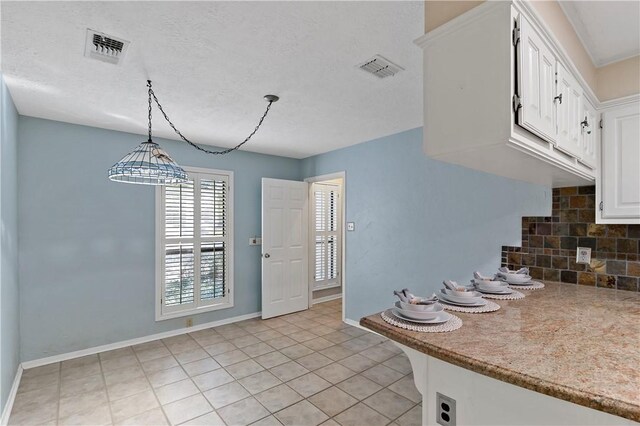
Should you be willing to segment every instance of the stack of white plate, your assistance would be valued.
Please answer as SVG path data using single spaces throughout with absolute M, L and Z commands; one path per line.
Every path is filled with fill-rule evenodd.
M 531 276 L 529 275 L 513 273 L 500 273 L 499 275 L 505 279 L 508 284 L 513 285 L 531 285 Z
M 454 291 L 447 289 L 441 289 L 437 295 L 440 300 L 448 304 L 467 307 L 480 307 L 486 305 L 487 301 L 482 298 L 482 293 L 475 291 Z
M 473 279 L 472 282 L 477 290 L 482 293 L 499 295 L 502 294 L 510 294 L 514 291 L 508 287 L 508 283 L 502 281 L 484 280 Z
M 451 317 L 451 315 L 444 311 L 443 307 L 438 303 L 427 305 L 414 305 L 400 302 L 396 302 L 394 307 L 391 311 L 395 317 L 408 321 L 423 324 L 439 324 L 448 321 Z

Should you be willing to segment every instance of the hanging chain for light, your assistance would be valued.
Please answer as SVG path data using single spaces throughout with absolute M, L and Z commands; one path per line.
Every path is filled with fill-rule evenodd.
M 265 111 L 252 132 L 240 143 L 234 147 L 218 151 L 214 151 L 203 148 L 188 139 L 176 128 L 159 102 L 152 88 L 151 80 L 147 80 L 148 91 L 149 95 L 149 140 L 151 140 L 151 112 L 152 98 L 167 122 L 179 137 L 188 144 L 200 151 L 214 155 L 225 155 L 237 150 L 251 139 L 257 132 L 268 114 L 272 104 L 278 101 L 280 97 L 273 95 L 265 95 L 264 97 L 268 104 Z

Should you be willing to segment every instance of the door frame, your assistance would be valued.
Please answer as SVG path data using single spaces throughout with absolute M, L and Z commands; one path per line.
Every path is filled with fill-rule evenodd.
M 346 171 L 337 172 L 305 178 L 304 181 L 310 184 L 335 179 L 342 179 L 341 194 L 341 242 L 340 246 L 341 250 L 341 280 L 342 302 L 342 320 L 345 321 L 346 289 L 346 207 Z M 313 307 L 313 291 L 311 282 L 309 279 L 309 307 Z M 313 255 L 312 248 L 316 246 L 309 241 L 309 263 Z M 309 227 L 311 228 L 313 222 L 311 217 L 312 211 L 310 204 L 309 209 Z M 309 204 L 312 203 L 311 193 L 309 199 Z M 309 232 L 309 238 L 311 238 L 311 232 Z M 310 192 L 312 185 L 310 185 Z

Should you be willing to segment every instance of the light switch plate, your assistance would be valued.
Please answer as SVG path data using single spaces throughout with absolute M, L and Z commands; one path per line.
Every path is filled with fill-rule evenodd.
M 355 222 L 347 222 L 347 231 L 355 231 Z
M 252 246 L 261 245 L 261 237 L 251 237 L 249 240 L 249 245 Z
M 576 262 L 576 263 L 585 264 L 590 264 L 591 260 L 591 248 L 581 247 L 577 247 Z

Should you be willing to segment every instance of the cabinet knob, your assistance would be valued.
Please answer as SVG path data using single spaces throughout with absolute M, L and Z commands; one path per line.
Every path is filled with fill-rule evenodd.
M 561 105 L 562 103 L 562 93 L 558 95 L 559 96 L 554 97 L 554 101 L 558 100 Z

